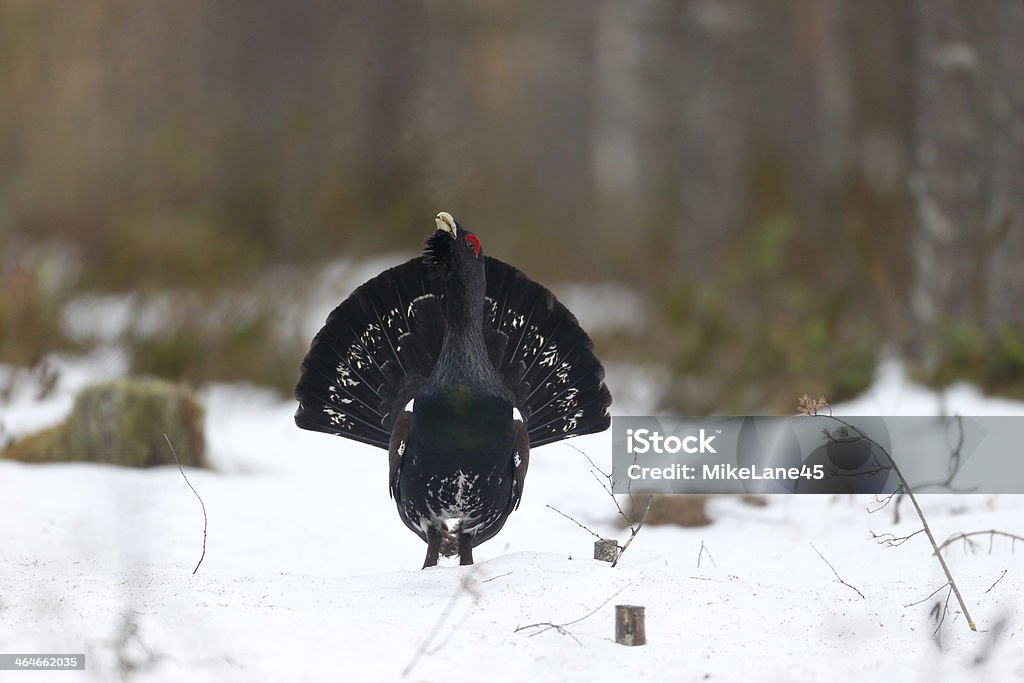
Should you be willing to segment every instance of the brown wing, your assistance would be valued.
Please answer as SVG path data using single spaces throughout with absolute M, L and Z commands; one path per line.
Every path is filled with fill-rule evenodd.
M 397 500 L 398 492 L 398 480 L 402 462 L 408 440 L 412 417 L 412 413 L 408 411 L 402 411 L 396 420 L 389 441 L 389 495 Z
M 517 419 L 514 423 L 515 431 L 515 441 L 513 457 L 514 470 L 513 491 L 513 509 L 517 509 L 521 499 L 525 478 L 528 468 L 530 447 L 529 436 L 524 422 Z

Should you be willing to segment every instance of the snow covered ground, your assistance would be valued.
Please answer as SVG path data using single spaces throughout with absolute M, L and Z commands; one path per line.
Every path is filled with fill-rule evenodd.
M 3 541 L 0 551 L 0 653 L 87 653 L 86 672 L 0 672 L 2 681 L 399 681 L 810 681 L 1008 681 L 1024 679 L 1024 554 L 1004 538 L 972 554 L 957 546 L 946 554 L 980 632 L 970 633 L 953 600 L 937 643 L 930 594 L 945 582 L 922 534 L 897 548 L 879 547 L 869 532 L 909 533 L 918 527 L 905 504 L 902 522 L 894 527 L 890 510 L 868 515 L 868 498 L 779 496 L 760 509 L 727 497 L 710 501 L 712 525 L 701 528 L 646 527 L 616 568 L 591 560 L 593 536 L 546 506 L 553 506 L 603 534 L 625 540 L 611 501 L 592 475 L 585 457 L 565 443 L 535 450 L 522 504 L 498 537 L 476 550 L 477 565 L 418 570 L 426 547 L 403 527 L 386 492 L 386 458 L 380 450 L 293 427 L 293 405 L 248 387 L 216 386 L 206 392 L 212 471 L 187 471 L 203 499 L 209 521 L 205 560 L 193 575 L 203 547 L 203 516 L 198 502 L 175 467 L 141 471 L 89 464 L 29 466 L 0 460 Z M 884 365 L 872 390 L 837 413 L 928 414 L 944 408 L 965 414 L 1024 414 L 1024 404 L 986 399 L 966 386 L 947 392 L 944 400 L 906 381 L 897 365 Z M 992 528 L 1024 534 L 1024 496 L 931 496 L 922 497 L 937 537 Z M 39 403 L 25 390 L 1 408 L 8 433 L 23 433 L 60 419 L 78 385 L 124 371 L 115 354 L 64 366 L 56 394 Z M 619 414 L 641 414 L 652 408 L 644 374 L 612 368 L 609 378 Z M 614 644 L 614 604 L 645 605 L 648 645 L 631 648 Z M 608 434 L 569 441 L 601 464 L 611 459 Z M 564 629 L 518 628 L 544 622 L 567 624 Z M 842 585 L 819 552 L 850 586 Z

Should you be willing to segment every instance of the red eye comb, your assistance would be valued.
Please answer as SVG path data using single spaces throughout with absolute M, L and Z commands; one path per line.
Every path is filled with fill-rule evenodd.
M 475 256 L 478 257 L 481 249 L 480 241 L 475 235 L 471 234 L 467 234 L 464 238 L 466 244 L 473 247 Z

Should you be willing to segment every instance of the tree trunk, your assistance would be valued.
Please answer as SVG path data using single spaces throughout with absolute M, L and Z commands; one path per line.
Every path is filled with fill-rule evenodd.
M 748 0 L 732 0 L 728 2 L 686 4 L 681 23 L 680 39 L 683 46 L 680 62 L 682 82 L 681 121 L 678 153 L 681 160 L 679 199 L 674 242 L 675 273 L 686 273 L 696 281 L 708 280 L 720 271 L 727 249 L 741 233 L 748 214 L 748 166 L 751 128 L 748 124 L 755 74 L 749 59 L 756 21 L 754 8 Z
M 985 333 L 989 340 L 1009 327 L 1019 329 L 1024 318 L 1020 301 L 1024 291 L 1024 62 L 1020 33 L 1024 28 L 1024 6 L 1017 2 L 962 3 L 957 0 L 921 1 L 916 5 L 914 173 L 913 186 L 916 214 L 913 254 L 916 267 L 912 302 L 914 350 L 921 351 L 929 340 L 933 348 L 941 348 L 946 340 L 933 336 L 954 331 L 975 340 Z
M 630 2 L 604 0 L 597 5 L 595 28 L 594 98 L 591 147 L 595 202 L 598 207 L 595 223 L 613 266 L 621 272 L 635 273 L 649 267 L 649 253 L 634 247 L 638 239 L 649 239 L 657 226 L 677 210 L 674 176 L 675 157 L 666 146 L 673 138 L 680 98 L 676 75 L 679 69 L 676 32 L 677 5 L 669 0 L 641 0 Z
M 1014 328 L 1019 336 L 1024 326 L 1024 231 L 1024 39 L 1024 2 L 1003 2 L 998 4 L 993 14 L 992 36 L 992 92 L 987 101 L 992 122 L 988 145 L 991 156 L 990 184 L 986 217 L 987 244 L 991 258 L 988 282 L 988 331 L 995 334 L 1006 328 Z

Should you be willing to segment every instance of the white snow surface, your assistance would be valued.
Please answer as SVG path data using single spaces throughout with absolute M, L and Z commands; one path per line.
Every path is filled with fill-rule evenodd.
M 710 527 L 645 527 L 615 568 L 591 559 L 594 536 L 548 507 L 554 507 L 603 535 L 625 541 L 629 533 L 615 526 L 615 508 L 578 448 L 605 467 L 611 458 L 608 432 L 534 450 L 522 504 L 496 538 L 476 549 L 474 567 L 442 566 L 420 571 L 425 545 L 402 525 L 386 490 L 387 456 L 378 449 L 294 427 L 293 405 L 252 387 L 216 386 L 205 392 L 211 470 L 186 470 L 208 513 L 205 559 L 193 574 L 203 548 L 203 512 L 176 467 L 136 470 L 91 464 L 27 465 L 0 460 L 3 543 L 0 553 L 0 653 L 87 653 L 86 672 L 0 672 L 1 681 L 593 681 L 1010 681 L 1024 679 L 1024 546 L 1015 555 L 1009 539 L 984 540 L 978 553 L 956 545 L 945 554 L 980 631 L 971 633 L 954 599 L 936 642 L 932 592 L 946 583 L 922 533 L 897 548 L 880 547 L 870 532 L 907 534 L 919 528 L 906 501 L 897 525 L 889 509 L 869 515 L 870 498 L 776 495 L 765 508 L 722 497 L 709 502 Z M 885 364 L 871 390 L 836 413 L 931 414 L 940 409 L 969 414 L 1024 414 L 1024 404 L 985 398 L 967 386 L 947 391 L 943 399 L 907 381 L 898 365 Z M 966 531 L 996 529 L 1024 535 L 1024 496 L 930 495 L 921 498 L 938 540 Z M 60 419 L 81 382 L 120 371 L 117 359 L 99 357 L 83 368 L 68 363 L 55 393 L 43 402 L 20 390 L 2 410 L 8 434 L 23 433 Z M 648 645 L 630 648 L 614 643 L 615 604 L 645 605 Z M 632 389 L 615 407 L 620 415 L 650 412 L 654 397 L 641 391 L 643 373 L 610 368 L 609 385 L 621 377 Z M 546 622 L 564 625 L 561 630 L 526 626 Z

